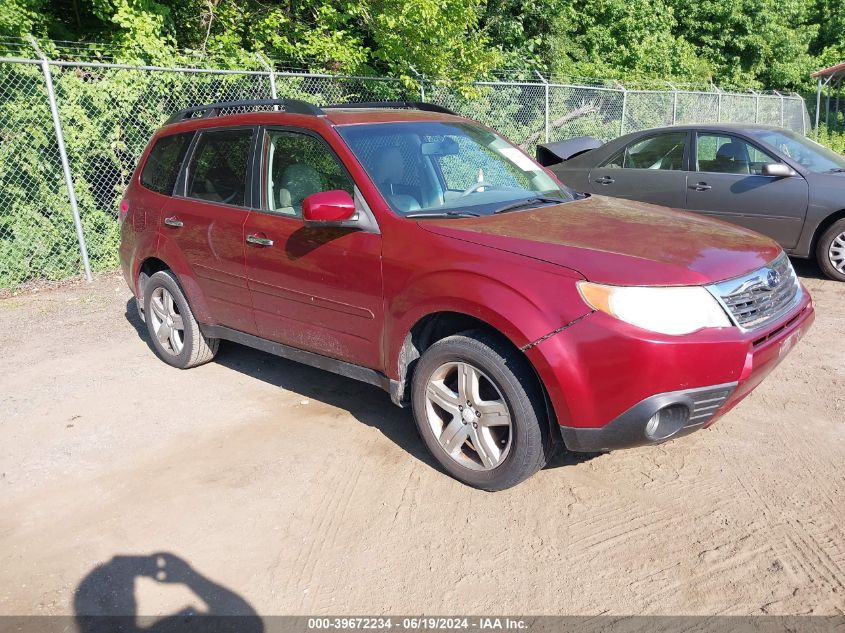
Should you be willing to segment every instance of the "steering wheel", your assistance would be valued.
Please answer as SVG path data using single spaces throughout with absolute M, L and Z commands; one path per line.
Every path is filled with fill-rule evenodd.
M 484 181 L 475 183 L 463 191 L 458 197 L 460 198 L 465 197 L 483 188 L 496 189 L 502 189 L 503 187 Z

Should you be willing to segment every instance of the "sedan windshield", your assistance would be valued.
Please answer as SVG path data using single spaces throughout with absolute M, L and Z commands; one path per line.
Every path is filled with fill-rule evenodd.
M 339 126 L 337 130 L 359 160 L 393 210 L 408 217 L 460 217 L 510 211 L 574 200 L 574 195 L 551 177 L 535 162 L 502 138 L 484 127 L 463 122 L 423 121 Z
M 781 153 L 813 172 L 821 173 L 845 170 L 845 158 L 817 143 L 807 138 L 785 130 L 757 130 L 752 133 L 762 141 L 774 147 Z

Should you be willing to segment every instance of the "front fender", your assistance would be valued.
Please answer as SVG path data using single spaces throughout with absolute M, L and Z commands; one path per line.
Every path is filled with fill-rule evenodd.
M 450 269 L 431 272 L 418 276 L 390 301 L 387 307 L 385 365 L 387 375 L 395 380 L 400 378 L 400 355 L 406 336 L 421 319 L 440 312 L 455 312 L 473 317 L 489 325 L 503 335 L 518 348 L 524 348 L 549 333 L 590 311 L 582 301 L 573 279 L 530 266 L 517 272 L 521 280 L 518 291 L 511 274 L 504 272 L 497 278 L 483 272 L 463 269 Z

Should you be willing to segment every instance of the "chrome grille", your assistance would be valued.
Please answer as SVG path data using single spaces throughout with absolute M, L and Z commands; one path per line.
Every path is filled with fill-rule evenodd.
M 736 324 L 747 331 L 761 327 L 783 315 L 798 303 L 801 293 L 800 284 L 788 258 L 784 253 L 769 265 L 745 276 L 712 285 L 710 290 L 727 310 Z

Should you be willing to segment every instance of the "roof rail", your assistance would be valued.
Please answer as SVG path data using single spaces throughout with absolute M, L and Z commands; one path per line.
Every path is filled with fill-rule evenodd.
M 327 109 L 336 108 L 383 108 L 406 109 L 434 112 L 459 116 L 457 113 L 447 108 L 432 103 L 411 101 L 374 101 L 370 102 L 358 102 L 335 104 L 322 107 Z
M 169 124 L 192 118 L 207 118 L 219 116 L 222 109 L 244 108 L 264 106 L 280 106 L 287 113 L 303 114 L 317 116 L 325 114 L 320 108 L 302 100 L 292 99 L 259 99 L 257 100 L 246 100 L 216 103 L 191 107 L 179 111 L 173 114 L 165 123 Z M 198 113 L 204 113 L 200 116 L 193 116 Z

